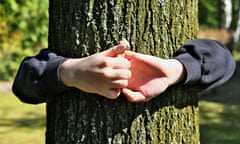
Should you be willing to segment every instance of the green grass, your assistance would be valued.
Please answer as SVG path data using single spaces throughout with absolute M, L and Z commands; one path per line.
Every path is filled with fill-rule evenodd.
M 30 105 L 22 103 L 12 95 L 0 95 L 0 144 L 43 144 L 45 140 L 45 104 L 37 105 Z M 240 129 L 240 116 L 239 112 L 240 108 L 240 105 L 235 105 L 225 104 L 217 102 L 205 101 L 201 101 L 199 105 L 200 122 L 200 126 L 201 144 L 236 144 L 240 142 L 240 135 L 239 137 Z
M 15 97 L 11 95 L 0 94 L 0 144 L 41 144 L 45 143 L 45 122 L 46 124 L 45 115 L 45 108 L 44 104 L 38 105 L 28 105 L 21 102 Z
M 214 102 L 201 101 L 199 106 L 200 124 L 200 131 L 201 143 L 204 144 L 239 144 L 240 142 L 240 115 L 239 111 L 240 109 L 240 105 L 231 105 Z
M 199 106 L 200 128 L 201 144 L 240 144 L 240 93 L 239 88 L 240 66 L 240 52 L 234 52 L 234 57 L 236 61 L 237 66 L 235 72 L 233 76 L 229 81 L 219 88 L 217 88 L 214 92 L 207 95 L 202 98 L 205 101 L 200 101 Z
M 240 51 L 233 51 L 233 55 L 235 60 L 238 61 L 240 61 Z

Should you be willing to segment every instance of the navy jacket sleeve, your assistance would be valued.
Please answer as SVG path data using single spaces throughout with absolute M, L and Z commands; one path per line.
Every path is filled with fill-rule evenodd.
M 209 89 L 220 85 L 227 81 L 232 75 L 234 71 L 235 67 L 235 62 L 227 48 L 215 41 L 209 40 L 193 40 L 181 46 L 179 50 L 175 54 L 175 58 L 181 61 L 184 65 L 187 73 L 184 81 L 182 82 L 185 84 L 191 85 L 190 88 L 201 90 Z M 57 55 L 49 50 L 43 50 L 37 56 L 33 57 L 28 57 L 24 59 L 19 69 L 14 81 L 12 89 L 16 96 L 20 98 L 23 102 L 36 104 L 37 103 L 46 102 L 51 101 L 55 99 L 64 91 L 69 89 L 63 85 L 61 81 L 59 81 L 57 72 L 60 64 L 64 62 L 65 58 Z
M 187 85 L 192 85 L 188 88 L 195 90 L 207 90 L 218 86 L 226 82 L 233 75 L 236 65 L 236 64 L 229 50 L 224 46 L 218 42 L 213 40 L 203 39 L 199 39 L 197 40 L 193 40 L 188 42 L 182 46 L 180 48 L 175 54 L 175 58 L 182 62 L 184 66 L 186 71 L 186 75 L 185 80 L 182 82 Z
M 59 65 L 65 61 L 65 58 L 57 55 L 49 50 L 45 49 L 44 49 L 37 55 L 33 57 L 28 57 L 23 60 L 17 73 L 15 79 L 13 83 L 12 89 L 14 93 L 18 98 L 24 102 L 34 104 L 51 101 L 55 99 L 59 94 L 67 89 L 58 78 L 58 74 L 57 73 Z

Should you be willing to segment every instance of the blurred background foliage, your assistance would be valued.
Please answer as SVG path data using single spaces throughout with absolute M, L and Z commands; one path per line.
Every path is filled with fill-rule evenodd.
M 213 1 L 207 0 L 199 0 L 199 21 L 200 27 L 205 28 L 205 27 L 210 28 L 219 29 L 223 28 L 222 23 L 220 22 L 224 21 L 222 19 L 224 14 L 223 9 L 223 2 L 224 0 L 211 0 Z M 232 21 L 230 27 L 230 29 L 236 29 L 237 25 L 237 21 L 239 16 L 240 0 L 225 0 L 226 1 L 231 1 L 232 3 Z
M 48 0 L 1 0 L 0 5 L 0 54 L 1 52 L 0 59 L 1 62 L 0 67 L 0 80 L 12 80 L 18 68 L 20 63 L 25 56 L 29 56 L 35 54 L 39 49 L 43 47 L 47 47 L 48 27 Z
M 0 80 L 12 80 L 16 72 L 23 57 L 33 55 L 37 53 L 42 47 L 47 47 L 48 27 L 48 0 L 1 0 L 0 3 L 0 53 L 1 53 L 0 58 L 1 63 L 0 66 Z M 222 7 L 222 0 L 211 1 L 207 0 L 199 0 L 199 19 L 200 27 L 207 28 L 221 29 Z M 232 16 L 233 18 L 230 29 L 236 29 L 239 12 L 240 5 L 239 0 L 232 0 Z
M 207 27 L 218 28 L 220 24 L 219 22 L 220 18 L 221 17 L 217 14 L 220 12 L 220 7 L 221 1 L 219 0 L 208 1 L 206 0 L 199 0 L 199 23 L 201 27 Z M 204 2 L 205 1 L 207 2 Z

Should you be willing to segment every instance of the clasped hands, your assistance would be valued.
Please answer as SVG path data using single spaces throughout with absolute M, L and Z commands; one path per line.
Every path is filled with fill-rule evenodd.
M 156 57 L 148 55 L 137 53 L 132 51 L 128 51 L 129 47 L 129 43 L 124 38 L 119 44 L 111 48 L 100 53 L 95 54 L 87 57 L 81 58 L 74 58 L 66 60 L 59 68 L 59 78 L 66 86 L 70 87 L 74 87 L 86 92 L 91 93 L 95 93 L 103 96 L 110 99 L 117 99 L 121 92 L 122 92 L 130 102 L 146 102 L 164 92 L 168 87 L 177 83 L 183 79 L 185 73 L 183 64 L 175 59 L 163 59 Z

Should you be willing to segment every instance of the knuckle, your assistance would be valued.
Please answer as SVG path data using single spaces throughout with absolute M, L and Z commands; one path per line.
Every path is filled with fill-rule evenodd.
M 107 59 L 103 57 L 103 58 L 99 60 L 100 64 L 100 67 L 104 67 L 108 66 L 108 63 Z
M 98 56 L 94 57 L 94 60 L 97 64 L 98 62 L 99 67 L 102 68 L 107 66 L 108 64 L 107 58 L 106 57 L 101 55 L 96 55 Z

